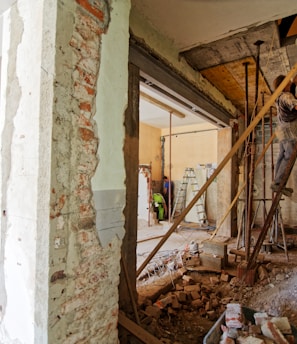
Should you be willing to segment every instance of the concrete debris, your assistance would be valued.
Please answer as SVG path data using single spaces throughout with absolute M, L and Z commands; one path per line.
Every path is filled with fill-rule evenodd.
M 271 320 L 283 334 L 290 334 L 292 333 L 290 324 L 287 317 L 273 317 Z
M 289 342 L 284 336 L 281 332 L 276 325 L 276 324 L 269 320 L 267 320 L 261 325 L 261 329 L 264 336 L 270 339 L 279 344 L 288 344 Z
M 257 312 L 254 314 L 255 324 L 257 325 L 261 325 L 266 321 L 268 320 L 268 314 L 265 312 Z
M 242 328 L 243 324 L 242 312 L 241 305 L 239 304 L 233 303 L 229 303 L 226 308 L 225 317 L 226 326 L 229 328 Z
M 287 317 L 270 317 L 265 313 L 254 313 L 253 315 L 255 324 L 251 324 L 251 319 L 247 319 L 245 313 L 240 304 L 231 303 L 227 305 L 225 313 L 225 324 L 221 324 L 221 330 L 222 332 L 220 340 L 220 344 L 232 343 L 237 344 L 264 344 L 268 343 L 287 344 L 294 343 L 295 340 Z M 259 321 L 262 325 L 258 325 Z
M 260 265 L 258 268 L 258 272 L 259 280 L 262 281 L 268 278 L 269 275 L 268 272 L 263 265 Z

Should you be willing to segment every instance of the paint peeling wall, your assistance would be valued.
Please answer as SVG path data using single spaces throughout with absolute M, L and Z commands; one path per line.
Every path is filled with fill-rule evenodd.
M 107 33 L 102 38 L 102 43 L 100 69 L 98 81 L 98 94 L 96 100 L 97 111 L 95 117 L 98 128 L 98 132 L 100 140 L 98 152 L 99 165 L 92 179 L 92 184 L 96 213 L 96 226 L 101 244 L 105 247 L 115 238 L 123 239 L 124 233 L 124 221 L 123 210 L 126 202 L 125 181 L 125 172 L 123 151 L 124 135 L 124 116 L 128 101 L 127 97 L 128 91 L 128 79 L 129 23 L 130 0 L 112 1 L 111 21 Z

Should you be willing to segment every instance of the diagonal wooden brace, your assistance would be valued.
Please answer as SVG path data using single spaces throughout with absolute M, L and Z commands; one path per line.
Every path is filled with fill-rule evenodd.
M 247 266 L 247 270 L 254 268 L 256 264 L 257 257 L 259 253 L 271 224 L 274 215 L 277 209 L 282 196 L 282 190 L 285 186 L 290 175 L 295 162 L 297 157 L 297 143 L 293 152 L 293 153 L 288 162 L 283 179 L 280 184 L 277 192 L 274 198 L 270 209 L 266 219 L 255 246 L 253 251 L 248 261 Z

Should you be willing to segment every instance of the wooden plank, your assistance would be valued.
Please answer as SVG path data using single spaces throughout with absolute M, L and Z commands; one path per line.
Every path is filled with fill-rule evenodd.
M 229 254 L 232 254 L 236 256 L 241 256 L 239 257 L 245 258 L 246 254 L 245 251 L 241 251 L 236 249 L 230 249 Z M 257 257 L 260 262 L 264 262 L 265 260 L 265 255 L 259 254 Z
M 122 242 L 122 257 L 128 262 L 130 267 L 136 266 L 136 262 L 137 222 L 138 186 L 139 138 L 139 117 L 138 113 L 139 105 L 139 70 L 136 66 L 129 64 L 128 106 L 125 112 L 124 120 L 125 134 L 124 146 L 123 150 L 125 163 L 125 168 L 126 178 L 125 182 L 126 186 L 126 199 L 129 205 L 124 208 L 125 224 L 125 230 L 126 232 Z M 125 281 L 124 271 L 121 271 L 119 291 L 120 299 L 119 298 L 120 309 L 127 311 L 132 311 L 128 287 Z M 131 284 L 132 292 L 135 298 L 137 297 L 136 282 L 136 273 L 134 268 L 128 268 L 128 278 Z
M 163 235 L 161 236 L 157 236 L 151 237 L 137 241 L 137 244 L 148 241 L 162 238 L 165 236 Z
M 126 263 L 124 257 L 122 257 L 121 262 L 121 266 L 124 272 L 125 277 L 130 296 L 131 302 L 133 307 L 134 313 L 136 320 L 137 324 L 140 325 L 140 321 L 138 313 L 137 306 L 136 302 L 134 298 L 133 289 L 131 285 L 131 283 L 129 279 L 128 271 Z
M 141 340 L 143 343 L 150 344 L 162 344 L 162 342 L 151 334 L 128 318 L 126 316 L 123 312 L 120 311 L 118 317 L 119 324 L 132 334 L 137 338 Z
M 140 92 L 141 98 L 142 98 L 148 102 L 155 105 L 164 110 L 175 115 L 180 118 L 185 118 L 186 116 L 185 114 L 162 102 L 158 100 L 143 92 Z
M 202 70 L 201 74 L 205 77 L 217 88 L 224 94 L 227 94 L 227 98 L 231 100 L 234 105 L 244 113 L 245 111 L 245 70 L 244 63 L 248 63 L 248 89 L 249 109 L 249 113 L 252 114 L 255 106 L 255 88 L 254 83 L 256 76 L 256 60 L 252 57 L 242 59 L 230 62 L 213 67 Z M 263 93 L 267 96 L 271 95 L 270 89 L 261 71 L 259 72 L 259 96 Z M 259 110 L 263 107 L 260 100 L 259 100 L 257 105 Z

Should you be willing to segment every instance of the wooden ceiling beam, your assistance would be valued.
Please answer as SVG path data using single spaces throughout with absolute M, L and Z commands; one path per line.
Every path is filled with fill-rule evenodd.
M 160 108 L 173 114 L 180 118 L 185 118 L 186 116 L 186 115 L 175 109 L 164 103 L 141 91 L 140 92 L 141 99 L 142 98 L 146 100 L 150 103 L 159 107 Z

